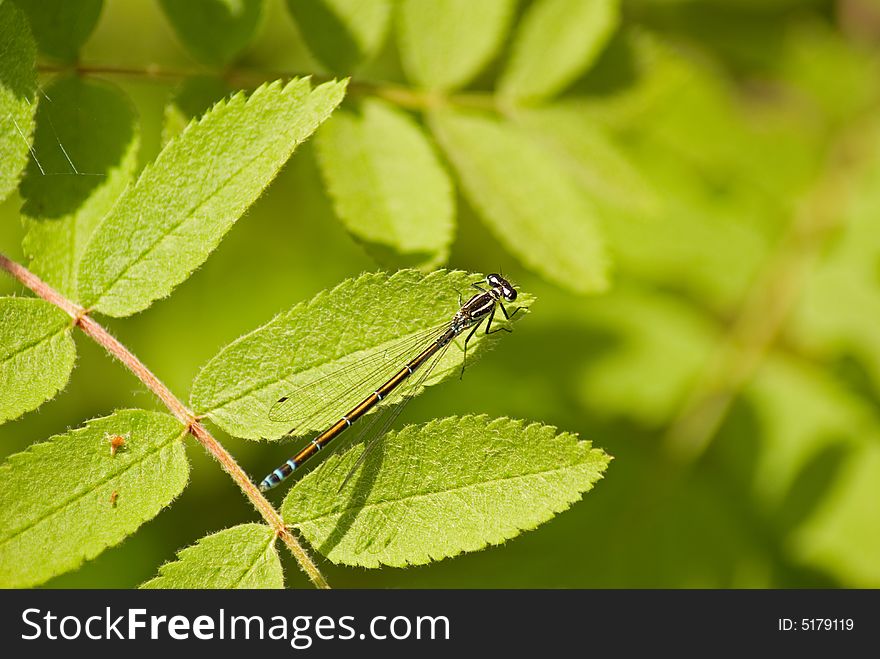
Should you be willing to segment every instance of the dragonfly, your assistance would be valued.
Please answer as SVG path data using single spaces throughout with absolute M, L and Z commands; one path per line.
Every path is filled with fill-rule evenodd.
M 459 293 L 459 309 L 448 322 L 421 334 L 384 357 L 376 368 L 355 385 L 369 392 L 361 401 L 349 409 L 340 410 L 336 421 L 315 437 L 296 454 L 266 476 L 260 483 L 260 490 L 264 492 L 274 488 L 346 431 L 361 418 L 379 405 L 385 405 L 394 410 L 367 446 L 340 486 L 341 490 L 405 405 L 414 395 L 440 361 L 453 340 L 470 330 L 464 342 L 463 353 L 466 360 L 468 343 L 480 327 L 485 324 L 485 334 L 512 330 L 504 326 L 491 328 L 498 308 L 508 321 L 524 307 L 517 307 L 509 313 L 503 302 L 514 302 L 517 298 L 517 291 L 502 275 L 493 273 L 471 286 L 479 291 L 463 304 Z M 301 420 L 303 401 L 315 401 L 317 392 L 326 393 L 328 400 L 322 402 L 324 410 L 333 409 L 334 401 L 343 400 L 352 392 L 339 371 L 326 375 L 279 399 L 269 410 L 269 417 L 271 421 L 290 422 Z M 401 364 L 394 374 L 387 378 L 389 362 Z M 376 374 L 385 374 L 381 384 L 375 386 Z M 338 392 L 335 396 L 329 395 L 334 389 Z M 463 360 L 461 376 L 466 364 Z M 286 434 L 294 434 L 296 427 Z M 396 400 L 397 404 L 392 408 L 391 403 Z M 364 364 L 355 364 L 355 369 Z

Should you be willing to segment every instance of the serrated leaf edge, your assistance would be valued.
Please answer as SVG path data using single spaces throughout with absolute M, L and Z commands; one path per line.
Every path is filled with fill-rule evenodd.
M 320 516 L 300 519 L 288 523 L 293 526 L 339 516 L 351 511 L 428 497 L 440 494 L 449 493 L 490 484 L 512 481 L 574 469 L 583 463 L 577 462 L 557 468 L 519 474 L 513 476 L 480 481 L 454 487 L 391 499 L 371 502 L 367 505 L 359 505 L 336 509 L 331 513 Z M 577 443 L 589 445 L 589 455 L 601 455 L 607 457 L 604 467 L 614 458 L 601 449 L 592 447 L 590 440 L 581 440 L 575 433 L 567 432 L 558 433 L 556 428 L 536 421 L 524 426 L 525 421 L 501 417 L 486 425 L 486 430 L 492 430 L 501 424 L 512 430 L 525 433 L 536 427 L 539 431 L 548 435 L 548 440 L 557 441 L 572 439 Z M 420 432 L 433 432 L 445 424 L 472 422 L 478 422 L 488 418 L 488 415 L 468 415 L 460 417 L 449 417 L 434 420 L 422 425 L 409 424 L 395 434 L 400 434 L 413 428 Z M 595 482 L 604 477 L 604 473 L 599 471 Z M 575 499 L 559 511 L 564 510 L 579 499 Z
M 43 523 L 70 505 L 98 489 L 99 487 L 125 473 L 134 466 L 139 466 L 151 456 L 177 441 L 182 441 L 189 431 L 184 427 L 178 434 L 154 447 L 139 460 L 131 462 L 119 471 L 115 472 L 94 484 L 90 483 L 88 487 L 72 494 L 66 499 L 51 509 L 41 518 L 26 525 L 10 531 L 9 535 L 0 538 L 0 548 L 4 545 L 28 530 Z M 31 447 L 23 452 L 13 455 L 4 465 L 0 466 L 0 476 L 4 470 L 10 470 L 14 468 L 14 461 L 20 456 L 32 454 L 54 440 L 73 436 L 87 431 L 90 421 L 83 426 L 63 434 L 53 436 L 45 441 Z M 96 421 L 107 417 L 102 417 L 91 421 Z
M 338 84 L 347 85 L 347 80 L 333 80 L 312 88 L 310 84 L 310 77 L 294 78 L 294 79 L 284 85 L 278 80 L 263 84 L 249 95 L 239 92 L 230 97 L 221 99 L 207 112 L 200 117 L 194 119 L 162 149 L 164 151 L 186 135 L 194 126 L 203 122 L 216 113 L 243 102 L 245 108 L 256 99 L 272 91 L 277 91 L 281 94 L 290 93 L 293 97 L 300 87 L 304 88 L 307 94 L 313 93 L 319 89 L 328 85 Z M 99 296 L 90 302 L 88 306 L 99 310 L 100 303 L 113 289 L 118 282 L 136 265 L 144 261 L 154 250 L 183 225 L 207 202 L 222 190 L 222 185 L 203 199 L 186 214 L 182 220 L 157 237 L 147 249 L 140 254 L 138 259 L 130 262 L 111 282 L 107 283 Z M 262 152 L 242 164 L 229 178 L 233 178 L 262 156 Z M 131 187 L 136 188 L 139 182 L 155 168 L 158 158 L 142 171 L 137 182 Z M 142 310 L 149 304 L 139 303 L 132 313 Z M 82 254 L 87 255 L 90 240 Z M 98 235 L 98 230 L 92 236 Z
M 176 552 L 176 558 L 161 565 L 156 576 L 140 585 L 138 589 L 174 589 L 149 585 L 155 582 L 171 577 L 164 574 L 164 570 L 169 566 L 178 564 L 185 559 L 185 554 L 197 549 L 203 541 L 210 537 L 241 527 L 251 526 L 264 528 L 269 531 L 269 540 L 264 549 L 255 555 L 255 559 L 242 575 L 230 589 L 234 589 L 246 579 L 261 561 L 270 548 L 277 557 L 277 552 L 274 552 L 274 546 L 277 539 L 269 525 L 257 523 L 246 523 L 222 529 L 199 539 L 194 543 L 182 548 Z
M 424 274 L 412 269 L 402 269 L 390 275 L 384 271 L 364 273 L 354 278 L 345 280 L 330 289 L 321 291 L 309 300 L 301 301 L 286 311 L 276 314 L 271 320 L 228 344 L 201 368 L 194 382 L 198 382 L 205 371 L 229 349 L 262 331 L 284 316 L 304 313 L 324 303 L 326 299 L 337 297 L 341 291 L 354 286 L 358 287 L 385 281 L 386 285 L 390 285 L 403 278 L 416 274 L 422 276 L 420 284 L 429 282 L 433 279 L 461 274 L 476 274 L 461 270 L 437 270 Z M 229 403 L 273 385 L 276 381 L 272 380 L 256 384 L 232 397 L 228 397 L 214 404 L 210 409 L 196 411 L 201 416 L 209 416 Z M 318 368 L 333 361 L 332 357 L 315 364 L 312 368 Z

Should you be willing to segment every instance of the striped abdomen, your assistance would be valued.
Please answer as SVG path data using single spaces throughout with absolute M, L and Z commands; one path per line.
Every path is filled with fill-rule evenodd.
M 411 360 L 399 371 L 378 389 L 367 397 L 335 423 L 315 438 L 298 453 L 264 478 L 260 485 L 262 492 L 275 487 L 306 461 L 318 452 L 327 444 L 345 431 L 357 420 L 386 398 L 432 356 L 455 337 L 461 330 L 456 331 L 451 327 L 444 334 L 417 356 Z

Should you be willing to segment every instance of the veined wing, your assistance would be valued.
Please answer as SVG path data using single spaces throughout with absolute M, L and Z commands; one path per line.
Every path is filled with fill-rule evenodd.
M 404 366 L 406 362 L 438 338 L 450 326 L 447 322 L 402 338 L 387 345 L 384 349 L 376 351 L 361 358 L 354 357 L 348 362 L 312 380 L 282 397 L 270 408 L 269 417 L 272 421 L 292 423 L 288 434 L 299 435 L 322 430 L 338 419 L 387 381 Z
M 351 443 L 364 442 L 364 449 L 353 466 L 349 470 L 338 490 L 340 491 L 347 485 L 352 477 L 371 452 L 378 444 L 408 403 L 418 392 L 421 387 L 441 360 L 452 343 L 447 343 L 418 370 L 411 376 L 409 380 L 393 392 L 384 403 L 382 412 L 376 415 L 356 436 L 357 438 Z

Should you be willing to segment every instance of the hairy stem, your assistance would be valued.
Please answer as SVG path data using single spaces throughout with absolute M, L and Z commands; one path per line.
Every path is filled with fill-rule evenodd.
M 75 325 L 120 361 L 159 398 L 175 417 L 185 424 L 190 434 L 216 459 L 244 493 L 264 519 L 289 549 L 315 586 L 322 588 L 330 587 L 306 550 L 293 535 L 279 514 L 258 489 L 228 451 L 209 432 L 195 415 L 135 356 L 103 327 L 88 315 L 88 310 L 67 299 L 23 266 L 0 254 L 0 267 L 41 298 L 55 305 L 71 316 Z

